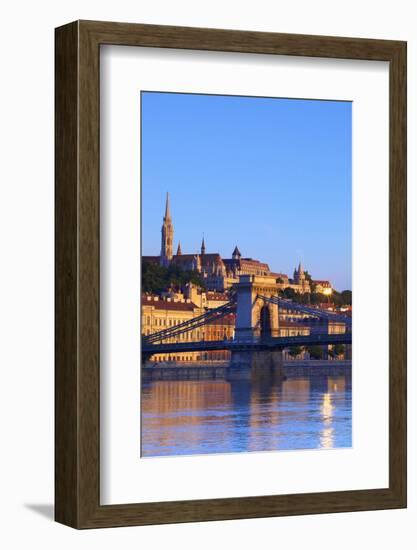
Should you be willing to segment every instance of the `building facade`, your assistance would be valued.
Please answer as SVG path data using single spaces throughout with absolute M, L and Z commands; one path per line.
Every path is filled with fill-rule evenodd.
M 162 297 L 154 295 L 143 295 L 141 307 L 141 331 L 143 336 L 147 336 L 181 324 L 200 315 L 209 309 L 221 306 L 224 302 L 225 295 L 215 295 L 209 291 L 208 293 L 193 294 L 194 299 L 201 300 L 205 305 L 200 307 L 189 298 L 185 298 L 182 294 Z M 196 328 L 173 337 L 165 339 L 165 343 L 181 342 L 231 340 L 234 336 L 235 324 L 235 315 L 231 313 L 205 326 Z M 196 352 L 188 352 L 172 354 L 158 354 L 151 358 L 151 362 L 157 363 L 166 362 L 186 363 L 191 362 L 204 362 L 225 361 L 230 359 L 230 351 L 218 350 L 220 351 Z

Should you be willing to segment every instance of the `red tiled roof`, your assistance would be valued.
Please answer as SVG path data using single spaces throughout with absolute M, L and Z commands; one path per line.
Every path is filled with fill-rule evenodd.
M 281 273 L 271 272 L 270 275 L 277 278 L 289 279 L 287 274 Z
M 182 254 L 180 255 L 174 255 L 173 257 L 173 261 L 176 262 L 183 262 L 195 260 L 198 255 L 199 254 Z
M 269 270 L 269 265 L 267 264 L 251 258 L 243 258 L 239 260 L 241 265 L 247 265 L 259 267 L 265 270 Z
M 165 301 L 166 300 L 156 300 L 158 301 L 152 300 L 148 301 L 143 299 L 142 306 L 149 306 L 153 307 L 158 310 L 193 311 L 199 308 L 194 303 Z
M 214 263 L 221 264 L 222 262 L 221 256 L 217 253 L 211 253 L 207 254 L 183 254 L 179 256 L 175 255 L 173 258 L 174 263 L 184 263 L 192 261 L 199 257 L 202 265 L 205 265 Z
M 217 263 L 221 263 L 222 261 L 221 257 L 219 253 L 206 253 L 202 255 L 200 255 L 200 259 L 203 265 L 214 262 Z

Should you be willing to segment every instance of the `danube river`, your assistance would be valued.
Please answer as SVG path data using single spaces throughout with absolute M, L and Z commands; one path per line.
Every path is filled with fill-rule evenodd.
M 282 450 L 320 449 L 352 447 L 351 378 L 346 376 L 312 376 L 290 378 L 280 382 L 258 382 L 213 380 L 177 381 L 151 381 L 142 383 L 142 430 L 141 453 L 144 457 Z

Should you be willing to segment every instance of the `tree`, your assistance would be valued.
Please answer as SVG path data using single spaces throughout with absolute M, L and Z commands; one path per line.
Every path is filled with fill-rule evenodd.
M 333 348 L 334 355 L 337 356 L 343 355 L 345 352 L 345 346 L 342 344 L 336 344 Z
M 350 290 L 345 290 L 341 292 L 334 290 L 331 297 L 332 302 L 337 306 L 351 305 L 352 303 L 352 291 Z
M 310 358 L 315 359 L 321 359 L 323 356 L 323 350 L 321 346 L 316 345 L 312 345 L 307 348 L 308 353 L 309 351 Z
M 162 291 L 165 286 L 165 279 L 166 269 L 159 265 L 149 262 L 144 261 L 142 264 L 142 290 L 145 292 L 153 292 L 157 293 Z
M 190 282 L 201 288 L 205 288 L 204 282 L 201 278 L 199 273 L 195 271 L 182 270 L 179 266 L 173 265 L 166 267 L 160 265 L 149 261 L 143 261 L 142 266 L 142 289 L 144 292 L 159 293 L 170 288 L 179 290 L 186 284 Z
M 321 293 L 312 293 L 310 298 L 311 300 L 311 304 L 317 304 L 329 302 L 327 296 Z
M 343 304 L 341 305 L 352 305 L 352 291 L 350 290 L 345 290 L 341 292 L 341 296 L 343 301 Z
M 308 293 L 298 293 L 296 291 L 292 299 L 295 302 L 301 304 L 309 304 L 310 302 L 310 294 Z
M 297 294 L 294 289 L 290 288 L 292 287 L 288 287 L 283 290 L 283 296 L 288 299 L 293 299 L 295 298 Z
M 310 286 L 310 289 L 312 293 L 315 292 L 316 286 L 316 285 L 313 281 L 312 277 L 308 271 L 304 271 L 305 279 L 309 282 Z
M 291 357 L 295 357 L 299 355 L 302 351 L 302 347 L 298 346 L 293 346 L 291 347 L 290 347 L 288 352 Z

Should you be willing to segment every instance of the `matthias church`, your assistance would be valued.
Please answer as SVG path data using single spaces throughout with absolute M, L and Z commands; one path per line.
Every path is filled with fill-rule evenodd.
M 292 288 L 299 293 L 310 293 L 313 285 L 316 292 L 320 292 L 328 295 L 332 293 L 332 284 L 328 281 L 309 281 L 301 264 L 294 271 L 292 279 L 285 274 L 271 271 L 268 264 L 252 258 L 242 257 L 239 247 L 235 246 L 230 258 L 222 258 L 218 252 L 211 253 L 206 251 L 205 241 L 203 237 L 199 252 L 189 253 L 183 253 L 179 240 L 175 255 L 174 251 L 174 227 L 171 215 L 169 194 L 167 193 L 161 233 L 161 250 L 159 256 L 144 256 L 142 261 L 156 263 L 163 266 L 176 265 L 185 270 L 190 270 L 198 272 L 204 280 L 207 289 L 222 292 L 226 290 L 239 280 L 239 275 L 251 275 L 259 277 L 274 277 L 278 286 L 282 288 Z

